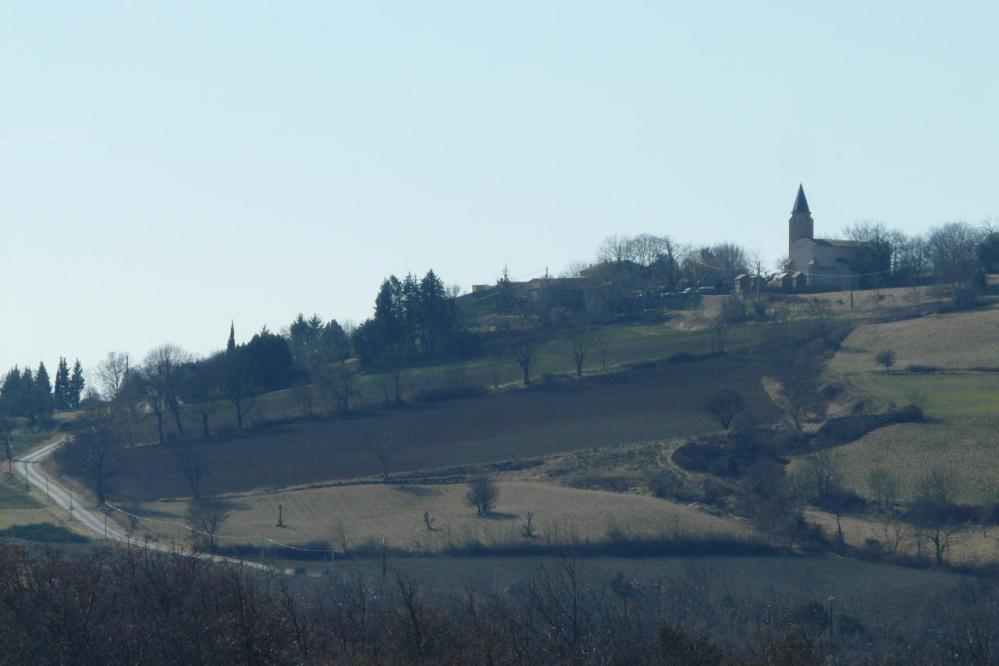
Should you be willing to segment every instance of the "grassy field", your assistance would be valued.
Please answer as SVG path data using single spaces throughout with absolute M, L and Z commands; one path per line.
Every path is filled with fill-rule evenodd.
M 11 529 L 18 534 L 28 535 L 36 531 L 46 536 L 51 534 L 51 527 L 63 528 L 68 525 L 44 504 L 44 498 L 38 498 L 36 491 L 30 492 L 25 488 L 23 480 L 19 477 L 12 477 L 5 472 L 0 475 L 0 542 L 9 536 L 4 532 Z M 21 538 L 31 538 L 29 535 Z
M 946 556 L 947 562 L 968 565 L 977 565 L 997 562 L 999 558 L 999 528 L 991 527 L 984 529 L 972 526 L 959 532 Z M 893 526 L 873 519 L 848 516 L 841 518 L 844 540 L 848 544 L 857 548 L 863 547 L 869 538 L 883 543 L 888 538 L 893 540 L 895 536 Z M 821 525 L 829 536 L 836 534 L 835 516 L 818 511 L 808 510 L 806 514 L 809 521 Z M 901 534 L 898 553 L 912 557 L 920 554 L 910 529 L 906 527 Z M 932 558 L 932 545 L 925 543 L 922 556 Z
M 857 373 L 846 376 L 853 385 L 883 401 L 901 406 L 911 403 L 919 404 L 929 418 L 954 425 L 971 425 L 994 426 L 999 416 L 999 373 L 966 373 L 954 374 L 936 373 L 930 374 L 886 373 L 882 371 L 874 371 L 867 373 Z
M 993 358 L 999 342 L 999 310 L 987 309 L 885 323 L 859 325 L 828 366 L 831 373 L 879 401 L 897 405 L 918 404 L 931 422 L 923 424 L 903 424 L 881 429 L 839 449 L 848 485 L 862 494 L 868 494 L 866 479 L 871 469 L 881 467 L 898 475 L 908 493 L 917 479 L 930 470 L 941 469 L 957 480 L 959 501 L 978 502 L 999 482 L 999 467 L 995 463 L 999 442 L 999 373 L 970 371 L 975 368 L 999 365 Z M 935 366 L 945 371 L 930 373 L 887 372 L 876 367 L 872 357 L 879 349 L 891 349 L 897 353 L 897 368 L 913 365 Z
M 858 326 L 845 341 L 841 352 L 836 357 L 830 368 L 841 373 L 869 372 L 878 369 L 873 355 L 882 350 L 893 350 L 897 355 L 896 365 L 900 370 L 910 365 L 933 366 L 948 370 L 960 370 L 985 367 L 999 367 L 999 309 L 988 309 L 942 315 L 933 315 L 902 321 Z
M 774 408 L 762 387 L 761 377 L 768 369 L 766 357 L 750 354 L 719 357 L 586 378 L 582 380 L 424 406 L 387 410 L 349 419 L 299 421 L 255 430 L 239 437 L 211 441 L 201 446 L 197 454 L 203 471 L 203 492 L 213 494 L 271 488 L 380 474 L 381 466 L 373 451 L 379 444 L 395 450 L 390 470 L 396 472 L 542 456 L 559 452 L 678 437 L 716 429 L 717 425 L 700 407 L 707 394 L 724 386 L 738 389 L 758 413 Z M 191 493 L 176 464 L 169 447 L 145 446 L 115 451 L 111 496 L 120 500 L 185 496 Z M 64 460 L 68 474 L 73 472 L 72 463 Z
M 740 521 L 719 518 L 690 507 L 646 496 L 583 490 L 527 482 L 499 482 L 499 498 L 492 515 L 480 518 L 465 502 L 466 485 L 362 485 L 321 488 L 247 496 L 233 500 L 234 509 L 219 532 L 233 537 L 221 541 L 222 545 L 257 544 L 262 537 L 293 545 L 319 540 L 334 544 L 341 551 L 384 538 L 391 547 L 430 553 L 475 542 L 488 546 L 524 544 L 559 544 L 574 541 L 602 542 L 611 536 L 640 538 L 705 537 L 748 537 L 752 531 Z M 154 511 L 157 517 L 183 520 L 186 502 L 151 502 L 142 509 Z M 145 519 L 139 524 L 162 538 L 173 538 L 177 532 L 176 527 Z M 532 512 L 535 537 L 525 538 L 523 530 L 528 512 Z M 285 527 L 277 527 L 278 507 L 282 506 Z M 424 511 L 433 519 L 433 529 L 428 529 L 424 521 Z
M 904 499 L 909 498 L 917 480 L 931 470 L 942 470 L 957 481 L 956 499 L 961 502 L 980 503 L 999 482 L 999 468 L 996 464 L 996 453 L 999 449 L 999 434 L 994 429 L 956 426 L 948 424 L 899 424 L 877 430 L 854 442 L 837 448 L 835 452 L 842 468 L 845 484 L 862 496 L 871 497 L 867 481 L 871 470 L 882 468 L 889 471 L 899 479 Z

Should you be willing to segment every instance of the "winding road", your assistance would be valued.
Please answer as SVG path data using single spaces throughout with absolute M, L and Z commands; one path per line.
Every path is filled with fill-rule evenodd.
M 154 550 L 166 553 L 181 554 L 221 562 L 228 562 L 266 571 L 285 571 L 261 563 L 242 560 L 223 556 L 189 552 L 169 545 L 137 539 L 124 532 L 114 521 L 108 519 L 106 515 L 89 509 L 76 500 L 70 491 L 56 480 L 37 468 L 38 464 L 42 462 L 66 442 L 67 437 L 63 436 L 33 450 L 15 461 L 15 469 L 31 484 L 47 495 L 52 502 L 69 513 L 70 519 L 100 538 L 126 545 Z

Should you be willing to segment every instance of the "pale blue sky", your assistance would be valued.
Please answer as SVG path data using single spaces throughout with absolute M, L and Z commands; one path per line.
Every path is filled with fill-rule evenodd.
M 804 182 L 819 233 L 831 235 L 855 219 L 873 218 L 914 232 L 950 220 L 978 221 L 998 212 L 996 159 L 999 154 L 999 12 L 995 3 L 842 2 L 590 3 L 576 2 L 150 3 L 7 2 L 0 5 L 0 367 L 78 355 L 88 366 L 114 348 L 140 357 L 157 343 L 172 341 L 200 354 L 223 344 L 231 317 L 241 339 L 265 324 L 280 329 L 299 311 L 362 320 L 384 275 L 435 268 L 449 283 L 492 282 L 506 263 L 515 276 L 590 258 L 600 240 L 611 233 L 664 232 L 689 242 L 737 241 L 771 260 L 785 251 L 787 218 L 798 182 Z

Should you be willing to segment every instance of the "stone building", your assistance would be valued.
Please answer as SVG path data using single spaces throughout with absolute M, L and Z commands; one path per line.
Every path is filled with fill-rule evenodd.
M 873 266 L 870 259 L 876 254 L 870 243 L 856 241 L 814 238 L 814 223 L 803 188 L 800 184 L 789 222 L 789 258 L 785 268 L 785 274 L 803 273 L 809 288 L 822 288 L 845 289 L 860 286 L 863 278 L 879 267 Z M 800 280 L 795 280 L 795 289 Z

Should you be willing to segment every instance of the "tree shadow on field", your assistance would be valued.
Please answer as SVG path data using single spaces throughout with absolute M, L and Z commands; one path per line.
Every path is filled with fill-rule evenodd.
M 585 380 L 600 385 L 619 385 L 633 382 L 632 371 L 623 371 L 621 372 L 613 372 L 592 377 Z
M 411 495 L 417 497 L 437 496 L 441 494 L 439 490 L 420 486 L 408 485 L 391 485 L 390 487 L 395 491 Z
M 498 512 L 492 511 L 480 517 L 492 520 L 514 520 L 518 518 L 519 514 L 504 512 Z

